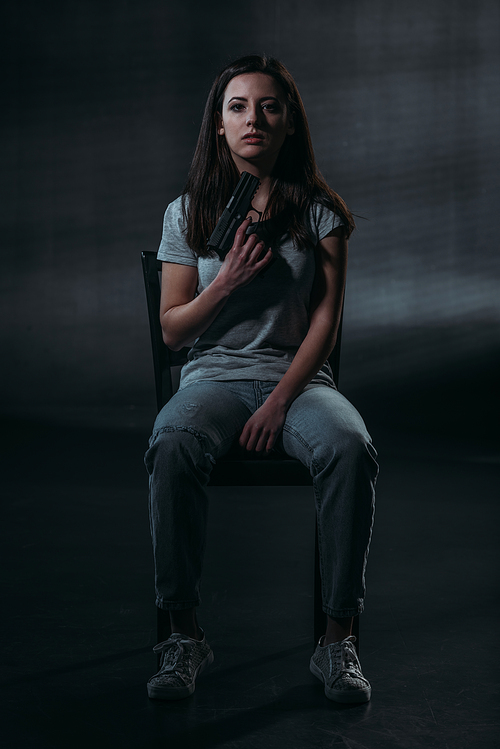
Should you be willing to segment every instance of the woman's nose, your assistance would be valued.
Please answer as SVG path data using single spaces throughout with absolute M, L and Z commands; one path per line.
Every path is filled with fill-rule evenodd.
M 256 109 L 249 109 L 247 113 L 247 119 L 246 121 L 247 125 L 251 125 L 256 123 L 258 120 L 258 114 Z

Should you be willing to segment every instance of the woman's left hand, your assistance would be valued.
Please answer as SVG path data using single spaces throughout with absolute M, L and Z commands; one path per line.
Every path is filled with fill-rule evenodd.
M 276 440 L 282 429 L 286 418 L 286 409 L 282 407 L 277 406 L 268 399 L 252 416 L 245 425 L 239 439 L 239 445 L 243 448 L 249 451 L 254 450 L 258 452 L 264 451 L 271 452 Z

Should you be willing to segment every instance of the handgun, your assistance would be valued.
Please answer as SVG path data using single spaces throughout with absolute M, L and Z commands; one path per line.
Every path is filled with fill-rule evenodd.
M 232 246 L 236 232 L 250 209 L 252 200 L 260 184 L 259 179 L 247 172 L 242 172 L 241 177 L 207 244 L 207 248 L 214 251 L 218 254 L 221 261 L 223 261 Z

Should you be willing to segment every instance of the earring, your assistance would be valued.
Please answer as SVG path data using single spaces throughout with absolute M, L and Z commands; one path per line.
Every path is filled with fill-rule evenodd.
M 219 135 L 223 135 L 224 133 L 224 129 L 223 127 L 219 129 L 218 132 Z

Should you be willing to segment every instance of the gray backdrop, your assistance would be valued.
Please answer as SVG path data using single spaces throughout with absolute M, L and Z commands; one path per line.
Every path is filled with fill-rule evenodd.
M 492 0 L 425 0 L 406 2 L 257 0 L 253 3 L 90 0 L 45 3 L 24 0 L 11 5 L 4 25 L 3 57 L 4 87 L 1 144 L 4 168 L 0 206 L 2 214 L 1 410 L 6 414 L 100 424 L 147 425 L 154 414 L 152 370 L 139 252 L 158 248 L 164 207 L 180 193 L 191 158 L 207 93 L 217 69 L 238 55 L 263 51 L 282 59 L 296 77 L 308 113 L 318 162 L 325 177 L 360 218 L 350 247 L 341 388 L 375 424 L 488 432 L 499 370 L 498 233 L 499 69 L 499 4 Z

